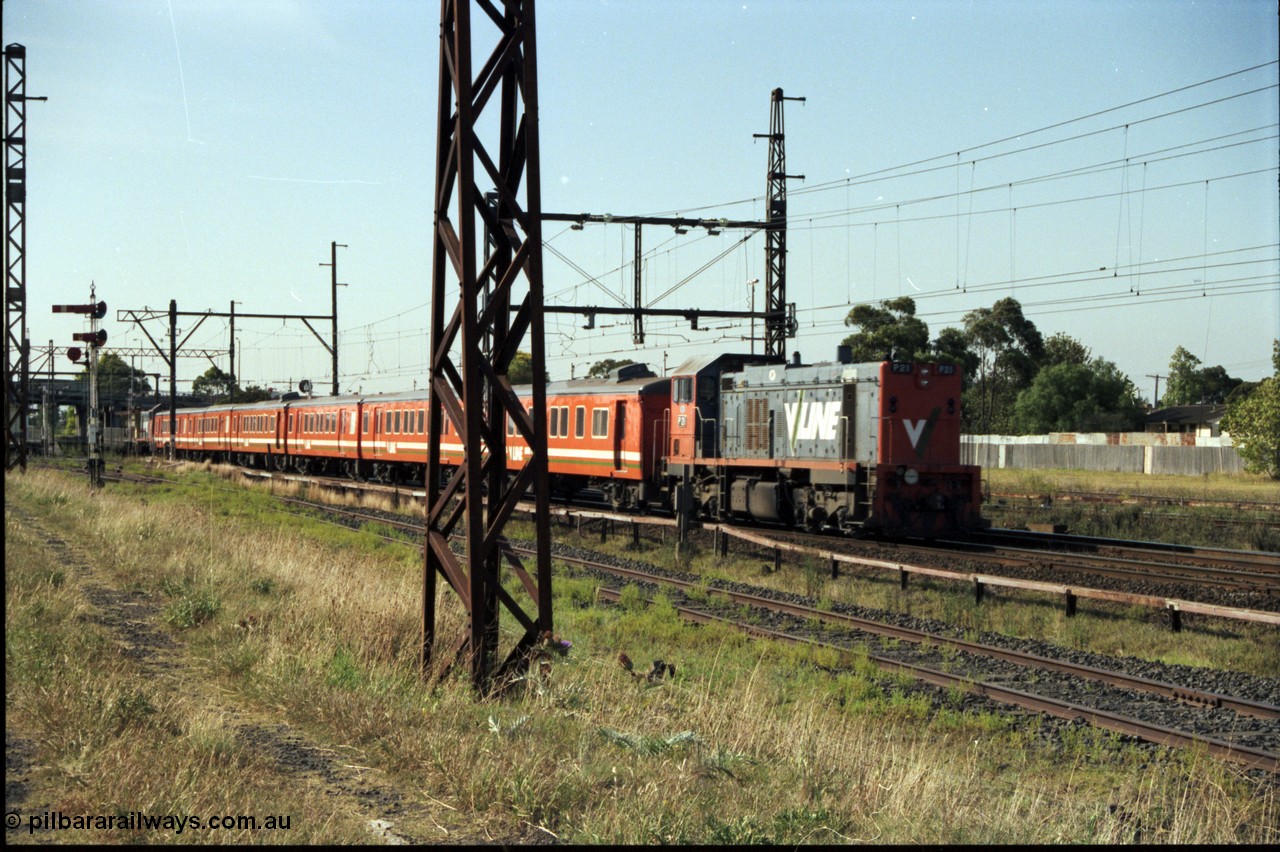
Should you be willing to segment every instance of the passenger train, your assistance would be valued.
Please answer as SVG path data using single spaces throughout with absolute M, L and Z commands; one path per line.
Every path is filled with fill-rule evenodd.
M 662 378 L 640 363 L 617 368 L 608 378 L 552 382 L 547 384 L 548 462 L 553 494 L 600 493 L 614 508 L 639 511 L 653 507 L 704 519 L 751 519 L 797 528 L 931 537 L 981 528 L 981 470 L 960 462 L 961 376 L 950 363 L 851 362 L 843 346 L 836 362 L 809 364 L 758 355 L 728 354 L 692 359 Z M 151 421 L 153 449 L 163 453 L 172 445 L 178 457 L 229 462 L 252 467 L 388 482 L 422 482 L 429 444 L 426 390 L 396 394 L 304 397 L 293 394 L 279 400 L 178 410 L 172 434 L 167 414 L 158 411 Z M 514 470 L 526 464 L 529 447 L 510 421 L 507 430 L 507 465 Z M 444 464 L 460 463 L 463 444 L 446 419 L 439 441 Z M 516 386 L 516 393 L 532 408 L 531 386 Z

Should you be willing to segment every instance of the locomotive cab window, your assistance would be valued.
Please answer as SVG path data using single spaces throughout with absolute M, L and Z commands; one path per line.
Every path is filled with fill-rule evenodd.
M 592 438 L 608 438 L 609 410 L 604 408 L 595 408 L 592 412 Z
M 681 377 L 673 380 L 672 385 L 672 401 L 675 403 L 687 403 L 693 400 L 693 377 Z
M 585 406 L 577 406 L 575 409 L 575 426 L 574 431 L 576 439 L 584 437 L 585 431 Z

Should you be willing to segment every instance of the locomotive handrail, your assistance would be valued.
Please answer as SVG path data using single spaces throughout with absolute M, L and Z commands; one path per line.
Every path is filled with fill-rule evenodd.
M 662 420 L 662 444 L 663 450 L 661 453 L 657 452 L 659 437 L 658 431 L 655 427 L 654 437 L 655 449 L 654 457 L 655 465 L 659 458 L 665 461 L 670 458 L 670 439 L 669 428 L 671 412 L 670 406 L 664 409 Z
M 697 405 L 693 405 L 694 412 L 697 417 L 698 429 L 696 438 L 701 439 L 704 432 L 704 424 L 709 422 L 711 425 L 711 430 L 713 437 L 716 433 L 719 422 L 717 418 L 713 418 L 703 417 Z M 699 440 L 695 442 L 695 457 L 699 455 L 706 457 L 705 448 L 697 445 L 702 442 Z

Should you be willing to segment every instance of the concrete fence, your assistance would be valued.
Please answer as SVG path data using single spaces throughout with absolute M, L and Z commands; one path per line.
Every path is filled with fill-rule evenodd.
M 967 435 L 962 437 L 962 459 L 964 463 L 980 465 L 987 468 L 1052 469 L 1073 469 L 1155 474 L 1175 474 L 1240 473 L 1244 471 L 1244 464 L 1227 436 L 1205 437 L 1191 434 L 1137 433 L 1053 433 L 1033 436 Z

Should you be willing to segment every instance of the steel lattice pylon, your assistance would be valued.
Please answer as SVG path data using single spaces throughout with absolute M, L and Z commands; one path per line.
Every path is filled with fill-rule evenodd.
M 794 314 L 794 306 L 786 302 L 786 256 L 787 214 L 786 181 L 790 177 L 786 173 L 783 104 L 785 100 L 804 101 L 804 98 L 785 98 L 780 87 L 771 92 L 771 123 L 769 135 L 770 149 L 767 181 L 766 282 L 765 355 L 786 357 L 786 338 L 795 336 L 797 324 Z
M 470 626 L 457 644 L 457 653 L 469 652 L 472 681 L 485 692 L 500 678 L 524 668 L 536 646 L 552 629 L 546 429 L 540 177 L 538 154 L 534 0 L 476 1 L 478 29 L 472 31 L 472 0 L 442 0 L 441 27 L 429 388 L 429 446 L 426 476 L 427 522 L 421 655 L 424 670 L 430 665 L 436 637 L 436 577 L 443 576 L 469 611 Z M 532 487 L 536 498 L 536 569 L 531 577 L 503 536 L 503 528 L 520 498 Z M 507 371 L 527 330 L 534 380 L 532 409 L 527 411 L 512 389 Z M 499 604 L 513 615 L 525 632 L 497 667 Z M 506 425 L 509 419 L 528 445 L 523 467 L 512 477 L 507 474 Z M 440 436 L 446 418 L 464 446 L 460 465 L 447 467 L 441 464 Z M 500 580 L 504 561 L 534 604 L 536 616 L 529 616 Z M 473 78 L 472 48 L 494 35 L 493 50 Z M 466 546 L 462 558 L 450 551 L 449 536 L 461 529 Z M 489 232 L 493 250 L 485 258 L 480 233 Z M 488 202 L 477 179 L 494 188 L 497 197 Z M 494 147 L 486 149 L 480 134 L 497 132 Z M 497 120 L 480 121 L 484 109 L 496 106 Z M 457 303 L 450 306 L 448 296 L 453 285 L 459 289 Z
M 5 396 L 6 448 L 5 455 L 6 470 L 20 465 L 25 470 L 27 445 L 26 441 L 28 348 L 26 337 L 25 222 L 25 104 L 25 46 L 11 43 L 4 48 L 5 116 L 4 130 L 5 164 L 5 223 L 4 264 L 6 273 L 5 326 L 6 391 Z

